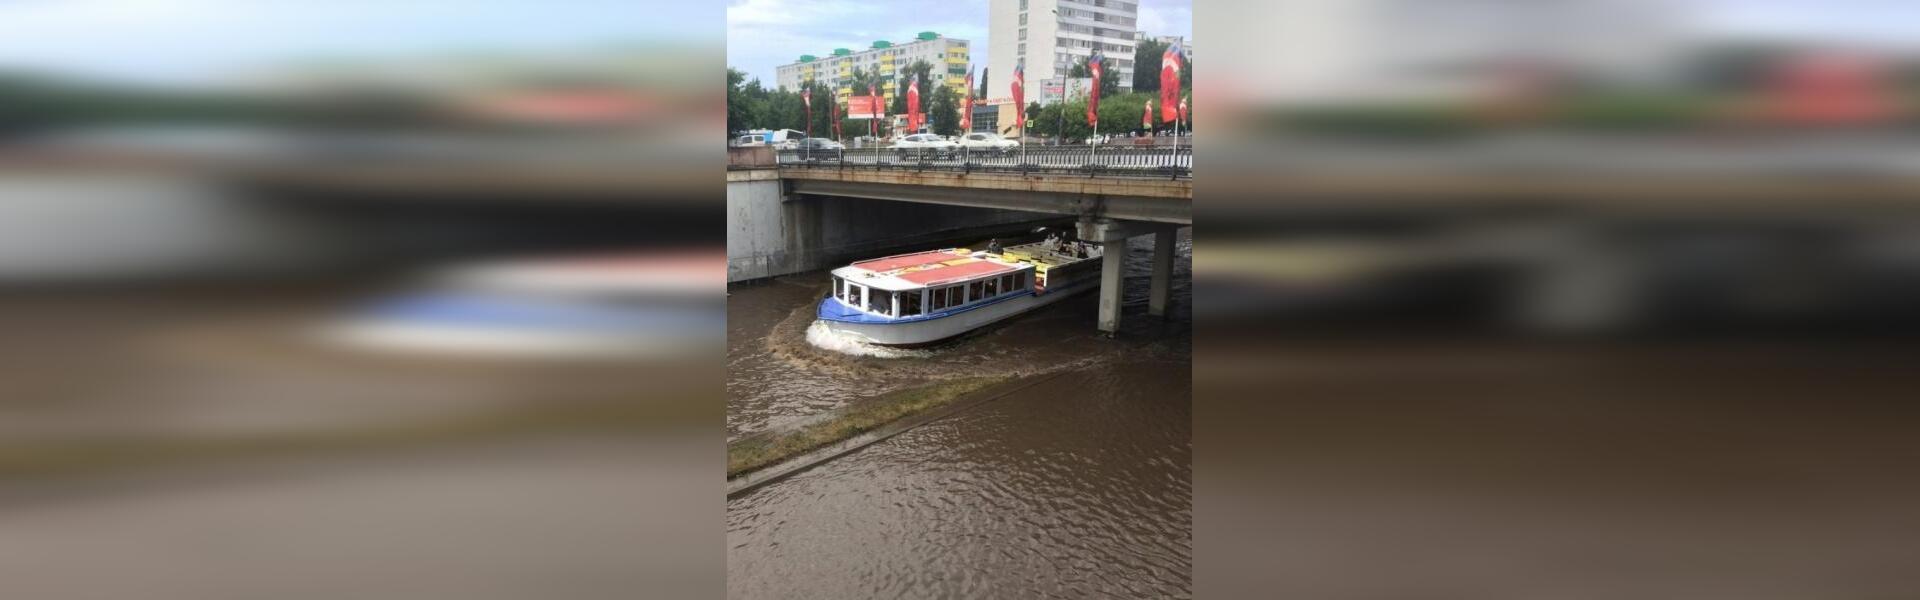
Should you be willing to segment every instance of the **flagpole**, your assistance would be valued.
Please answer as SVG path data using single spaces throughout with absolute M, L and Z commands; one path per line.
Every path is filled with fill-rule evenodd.
M 1097 111 L 1096 110 L 1096 117 L 1094 120 L 1092 129 L 1093 135 L 1090 141 L 1090 146 L 1089 165 L 1095 162 L 1099 140 Z
M 1024 106 L 1016 106 L 1016 110 L 1020 112 L 1019 117 L 1020 126 L 1021 160 L 1022 171 L 1024 171 L 1027 163 L 1027 152 L 1028 140 L 1026 140 L 1024 130 L 1025 123 Z
M 811 91 L 810 89 L 803 90 L 806 108 L 806 141 L 803 145 L 803 160 L 810 163 L 811 133 L 811 109 L 810 105 Z

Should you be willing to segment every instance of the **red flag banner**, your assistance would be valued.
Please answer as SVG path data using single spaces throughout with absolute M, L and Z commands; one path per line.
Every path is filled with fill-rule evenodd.
M 961 119 L 960 117 L 962 134 L 971 132 L 972 127 L 973 87 L 973 72 L 970 65 L 965 82 L 965 92 L 963 96 Z
M 1087 120 L 1090 126 L 1098 127 L 1098 107 L 1104 67 L 1103 66 L 1104 61 L 1102 56 L 1097 52 L 1088 58 L 1088 67 L 1091 77 L 1091 87 L 1087 109 Z
M 869 119 L 870 136 L 878 137 L 878 127 L 879 119 L 884 116 L 884 98 L 878 94 L 876 86 L 870 83 L 868 96 L 871 103 L 870 112 L 871 115 L 877 115 Z
M 921 111 L 919 86 L 918 79 L 914 78 L 910 83 L 907 94 L 907 112 L 909 132 L 917 133 L 920 127 Z
M 1016 66 L 1011 85 L 1012 95 L 1016 115 L 1015 124 L 1023 131 L 1026 120 L 1024 94 L 1024 63 Z
M 1160 79 L 1160 86 L 1162 109 L 1162 121 L 1174 121 L 1180 119 L 1180 113 L 1175 104 L 1180 97 L 1180 83 L 1184 60 L 1181 52 L 1180 43 L 1177 39 L 1163 55 Z

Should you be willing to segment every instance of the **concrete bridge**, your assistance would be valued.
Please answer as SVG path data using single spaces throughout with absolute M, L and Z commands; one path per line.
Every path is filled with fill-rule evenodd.
M 1151 235 L 1155 238 L 1149 313 L 1161 317 L 1167 309 L 1176 230 L 1192 225 L 1191 151 L 1112 149 L 1107 156 L 1112 163 L 1061 165 L 1061 152 L 1048 153 L 1047 159 L 1021 162 L 1018 156 L 891 156 L 879 154 L 865 161 L 847 159 L 861 155 L 858 149 L 795 159 L 791 152 L 777 154 L 768 148 L 731 148 L 728 179 L 730 279 L 737 280 L 733 264 L 737 258 L 754 259 L 756 246 L 775 246 L 820 259 L 830 254 L 790 234 L 835 225 L 817 221 L 828 217 L 808 204 L 848 199 L 923 206 L 980 209 L 946 213 L 950 221 L 906 220 L 873 224 L 911 230 L 1015 222 L 1011 215 L 1075 222 L 1080 239 L 1117 248 L 1134 236 Z M 1118 331 L 1125 251 L 1108 251 L 1103 258 L 1098 327 L 1109 334 Z M 777 268 L 747 268 L 772 275 L 825 268 L 834 264 L 799 259 Z M 778 212 L 781 225 L 779 233 L 766 225 Z M 781 208 L 769 211 L 770 201 Z

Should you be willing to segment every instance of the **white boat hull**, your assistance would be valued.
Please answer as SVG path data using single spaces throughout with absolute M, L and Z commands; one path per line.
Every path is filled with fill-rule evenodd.
M 890 346 L 914 346 L 930 344 L 958 336 L 1005 319 L 1042 307 L 1096 287 L 1098 281 L 1088 281 L 1063 289 L 1052 290 L 1039 294 L 1026 294 L 974 307 L 936 318 L 887 322 L 852 322 L 821 318 L 828 328 L 838 334 L 860 339 L 869 343 Z M 828 298 L 823 302 L 838 302 L 832 298 Z

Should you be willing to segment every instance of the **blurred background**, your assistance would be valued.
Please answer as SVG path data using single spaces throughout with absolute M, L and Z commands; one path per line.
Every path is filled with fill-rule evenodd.
M 1195 576 L 1200 595 L 1225 597 L 1888 598 L 1914 595 L 1920 438 L 1911 435 L 1920 153 L 1920 6 L 1872 0 L 1213 0 L 1194 7 L 1210 63 L 1195 83 L 1203 235 L 1195 237 Z M 720 5 L 594 2 L 240 2 L 229 0 L 18 0 L 0 5 L 0 570 L 9 598 L 682 597 L 720 593 L 723 554 L 719 180 L 723 20 Z
M 1206 162 L 1196 179 L 1206 236 L 1196 236 L 1196 568 L 1199 595 L 1334 598 L 1881 598 L 1913 595 L 1917 488 L 1905 474 L 1920 466 L 1912 360 L 1920 302 L 1920 237 L 1920 8 L 1906 2 L 1758 0 L 1226 0 L 1196 6 L 1196 33 L 1213 59 L 1195 84 L 1196 140 Z
M 0 588 L 19 598 L 681 598 L 720 593 L 723 574 L 720 377 L 723 310 L 719 145 L 699 142 L 722 130 L 722 13 L 718 5 L 614 2 L 244 2 L 229 0 L 28 0 L 0 5 L 0 387 Z

